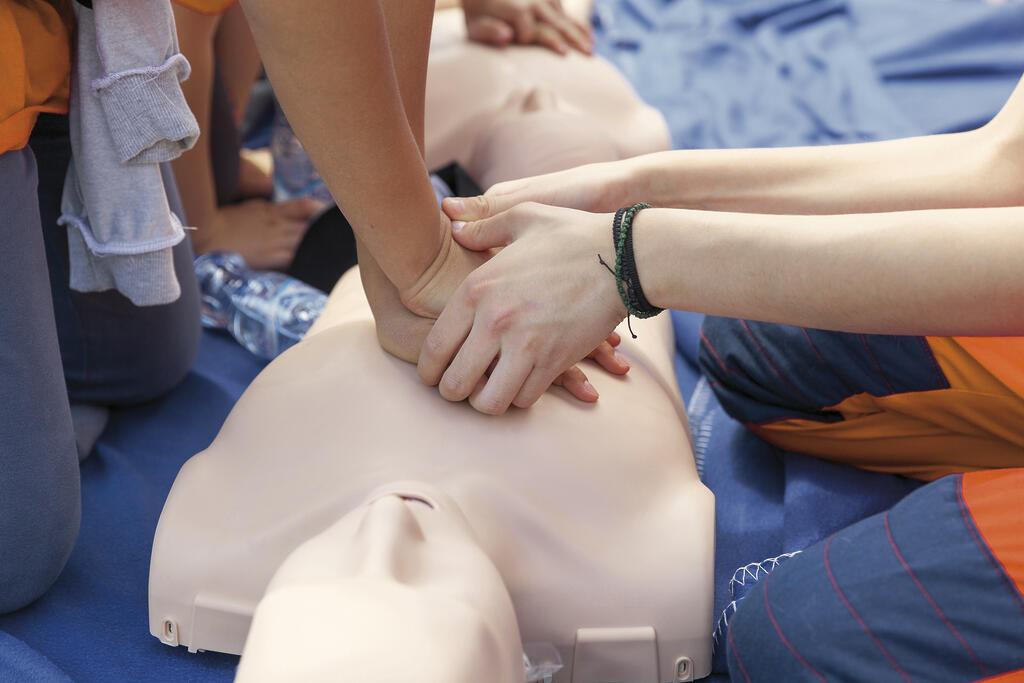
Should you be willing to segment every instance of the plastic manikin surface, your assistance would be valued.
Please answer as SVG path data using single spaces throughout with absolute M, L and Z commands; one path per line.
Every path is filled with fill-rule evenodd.
M 383 491 L 407 492 L 402 481 L 415 481 L 441 493 L 464 517 L 483 552 L 497 569 L 512 600 L 522 641 L 554 643 L 566 666 L 554 679 L 568 683 L 662 683 L 709 674 L 713 554 L 713 496 L 698 480 L 672 366 L 673 342 L 668 318 L 632 323 L 640 339 L 624 336 L 620 351 L 633 367 L 624 379 L 589 365 L 585 369 L 602 396 L 596 404 L 586 405 L 553 388 L 532 407 L 495 418 L 476 413 L 468 404 L 451 404 L 419 381 L 414 368 L 379 349 L 370 313 L 355 273 L 348 273 L 332 294 L 327 310 L 308 338 L 270 364 L 244 393 L 211 446 L 185 463 L 168 497 L 155 535 L 150 576 L 150 629 L 167 644 L 234 653 L 241 653 L 254 610 L 278 567 L 300 544 L 318 535 Z

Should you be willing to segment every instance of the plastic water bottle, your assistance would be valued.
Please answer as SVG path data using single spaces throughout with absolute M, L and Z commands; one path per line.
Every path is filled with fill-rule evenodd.
M 279 105 L 275 104 L 275 111 L 271 137 L 271 152 L 273 160 L 273 201 L 284 201 L 297 198 L 310 197 L 328 203 L 334 203 L 330 193 L 290 126 Z
M 301 339 L 323 311 L 327 298 L 323 293 L 298 280 L 276 272 L 251 270 L 239 254 L 230 252 L 212 252 L 196 257 L 195 268 L 200 290 L 202 322 L 207 327 L 227 330 L 243 346 L 256 355 L 271 360 Z

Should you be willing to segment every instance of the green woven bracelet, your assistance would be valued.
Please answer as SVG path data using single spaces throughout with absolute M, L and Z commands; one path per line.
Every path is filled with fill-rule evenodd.
M 631 235 L 633 218 L 643 209 L 651 208 L 650 204 L 640 202 L 629 207 L 622 216 L 621 225 L 617 231 L 615 274 L 617 287 L 620 295 L 628 314 L 642 319 L 652 317 L 660 313 L 662 309 L 651 306 L 643 295 L 633 259 L 632 249 L 626 249 L 632 244 Z

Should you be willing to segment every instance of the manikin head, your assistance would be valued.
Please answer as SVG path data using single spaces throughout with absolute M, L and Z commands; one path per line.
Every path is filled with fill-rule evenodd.
M 322 533 L 297 548 L 278 569 L 256 611 L 238 672 L 238 681 L 355 680 L 402 683 L 411 680 L 522 683 L 524 675 L 520 637 L 511 600 L 495 566 L 477 544 L 469 525 L 453 501 L 433 488 L 418 482 L 385 487 Z
M 618 160 L 619 154 L 609 134 L 597 120 L 562 100 L 550 89 L 539 87 L 513 93 L 498 114 L 477 136 L 467 169 L 484 189 L 502 181 L 553 172 L 591 163 Z

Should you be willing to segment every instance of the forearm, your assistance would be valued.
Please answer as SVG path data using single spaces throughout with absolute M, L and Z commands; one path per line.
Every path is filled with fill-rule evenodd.
M 242 0 L 266 68 L 286 115 L 354 230 L 391 281 L 402 290 L 413 284 L 435 259 L 441 244 L 440 224 L 436 203 L 416 139 L 405 113 L 386 34 L 385 15 L 378 0 L 355 0 L 342 4 L 327 0 L 309 0 L 298 10 L 294 5 L 273 0 Z M 429 20 L 422 30 L 429 32 Z
M 654 305 L 735 317 L 862 333 L 986 336 L 1024 335 L 1024 207 L 917 211 L 857 215 L 791 216 L 653 209 L 639 213 L 634 228 L 636 263 L 645 293 Z
M 1013 205 L 1020 200 L 1018 180 L 1024 170 L 1021 160 L 1008 153 L 1002 137 L 990 127 L 969 132 L 850 145 L 792 148 L 727 150 L 691 150 L 656 153 L 624 162 L 630 168 L 632 195 L 658 206 L 787 214 L 834 214 Z

